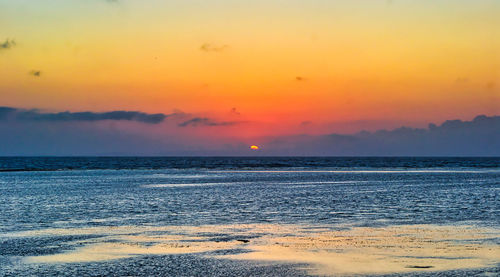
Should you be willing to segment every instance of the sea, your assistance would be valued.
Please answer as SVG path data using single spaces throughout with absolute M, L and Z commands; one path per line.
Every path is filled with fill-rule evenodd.
M 500 157 L 0 157 L 0 276 L 500 276 Z M 387 267 L 367 266 L 363 271 L 363 262 L 350 260 L 352 267 L 332 264 L 318 259 L 301 259 L 301 256 L 330 257 L 333 264 L 337 256 L 356 251 L 382 263 L 387 260 Z M 411 244 L 411 239 L 422 239 L 421 245 L 431 241 L 444 247 L 429 250 L 430 254 L 384 252 L 421 246 Z M 298 244 L 294 239 L 328 237 L 347 238 L 360 244 Z M 384 239 L 383 247 L 378 244 L 365 249 L 362 242 L 372 243 L 371 233 L 389 232 L 391 238 L 379 235 L 375 239 Z M 276 247 L 296 249 L 297 257 L 278 255 Z M 439 235 L 420 238 L 417 232 L 400 231 L 417 227 L 424 233 Z M 457 249 L 463 251 L 449 256 L 438 249 Z M 460 238 L 450 242 L 456 229 Z M 385 240 L 404 237 L 404 242 Z M 472 250 L 462 257 L 464 251 L 454 247 Z

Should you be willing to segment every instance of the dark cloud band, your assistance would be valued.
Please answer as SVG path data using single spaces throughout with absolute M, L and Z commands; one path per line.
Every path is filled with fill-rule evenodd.
M 88 122 L 92 122 L 108 120 L 123 121 L 132 121 L 150 124 L 158 124 L 165 121 L 168 117 L 176 118 L 179 120 L 185 120 L 178 124 L 178 127 L 189 127 L 218 126 L 229 126 L 237 124 L 239 122 L 219 121 L 205 117 L 190 117 L 189 115 L 179 111 L 171 114 L 158 113 L 153 114 L 137 111 L 112 111 L 99 113 L 87 111 L 85 112 L 69 112 L 69 111 L 53 113 L 43 112 L 37 109 L 21 109 L 10 107 L 0 107 L 0 121 L 10 120 L 25 121 L 65 122 L 73 121 Z
M 496 156 L 500 155 L 500 116 L 487 116 L 482 115 L 475 117 L 472 121 L 452 120 L 446 121 L 440 125 L 429 124 L 428 128 L 416 128 L 402 127 L 391 130 L 380 130 L 373 132 L 362 131 L 358 133 L 347 135 L 334 133 L 326 135 L 301 135 L 277 137 L 267 143 L 266 149 L 271 149 L 269 155 L 283 155 L 283 153 L 292 153 L 296 155 L 325 156 Z
M 31 110 L 26 110 L 9 107 L 0 107 L 0 120 L 11 119 L 29 121 L 60 121 L 92 121 L 115 120 L 119 120 L 134 121 L 151 124 L 157 124 L 163 122 L 168 117 L 172 115 L 163 114 L 163 113 L 152 114 L 136 111 L 113 111 L 100 113 L 90 112 L 69 112 L 47 113 L 35 109 Z

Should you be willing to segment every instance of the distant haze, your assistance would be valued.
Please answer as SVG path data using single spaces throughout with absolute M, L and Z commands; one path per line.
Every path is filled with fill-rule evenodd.
M 187 155 L 217 155 L 244 156 L 248 155 L 267 156 L 336 156 L 500 156 L 500 116 L 477 116 L 471 121 L 449 120 L 439 125 L 431 124 L 426 128 L 418 128 L 402 127 L 390 130 L 380 130 L 373 132 L 363 131 L 351 134 L 341 134 L 331 133 L 320 135 L 299 134 L 244 138 L 225 133 L 216 134 L 218 130 L 240 128 L 240 122 L 221 122 L 208 118 L 203 118 L 187 114 L 149 114 L 137 111 L 113 111 L 101 113 L 87 112 L 74 113 L 70 112 L 43 112 L 35 109 L 27 110 L 0 106 L 0 155 L 151 155 L 155 156 L 170 155 L 182 156 Z M 204 136 L 195 130 L 214 133 L 210 136 Z M 250 145 L 259 145 L 260 150 L 251 150 Z

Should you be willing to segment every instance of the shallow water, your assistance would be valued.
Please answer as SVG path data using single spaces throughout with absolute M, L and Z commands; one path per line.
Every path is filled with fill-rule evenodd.
M 0 164 L 0 227 L 0 275 L 147 275 L 278 276 L 325 274 L 430 274 L 438 269 L 444 275 L 495 274 L 499 272 L 500 253 L 496 252 L 500 243 L 500 159 L 496 158 L 261 158 L 1 158 Z M 294 250 L 284 258 L 269 259 L 266 254 L 277 250 L 269 245 L 282 243 L 286 237 L 310 240 L 333 238 L 346 230 L 350 235 L 370 227 L 384 237 L 399 236 L 419 241 L 418 235 L 405 226 L 425 225 L 424 232 L 429 235 L 426 254 L 418 257 L 424 263 L 415 263 L 409 252 L 373 252 L 381 248 L 413 249 L 410 245 L 398 241 L 384 242 L 371 248 L 350 248 L 345 245 L 314 243 L 305 248 L 297 247 L 297 240 L 289 241 L 286 247 Z M 367 271 L 350 271 L 317 260 L 360 259 L 346 254 L 365 255 Z M 370 259 L 391 256 L 399 257 L 394 270 L 368 270 Z M 470 266 L 458 267 L 444 262 L 452 259 L 468 259 Z M 468 257 L 452 255 L 456 249 L 475 249 Z M 467 230 L 464 237 L 457 239 L 451 236 L 455 230 Z M 374 240 L 363 235 L 355 238 L 359 245 Z M 428 253 L 438 253 L 441 248 L 448 250 L 447 255 L 433 257 Z M 310 259 L 294 259 L 297 251 Z M 489 234 L 478 238 L 472 234 L 485 231 Z M 332 249 L 347 255 L 331 255 Z M 441 232 L 427 232 L 441 226 Z M 449 238 L 453 244 L 442 245 Z M 387 236 L 387 229 L 395 231 Z

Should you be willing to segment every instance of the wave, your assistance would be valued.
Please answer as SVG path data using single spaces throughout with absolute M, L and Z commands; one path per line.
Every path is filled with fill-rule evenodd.
M 341 171 L 345 169 L 354 170 L 383 170 L 387 169 L 404 171 L 421 169 L 436 170 L 442 170 L 455 169 L 461 171 L 467 169 L 495 169 L 500 168 L 500 157 L 457 158 L 421 157 L 1 157 L 0 162 L 0 172 L 47 171 L 90 170 L 144 170 L 167 169 L 202 169 L 225 170 L 265 170 L 269 169 L 290 170 L 334 170 Z

